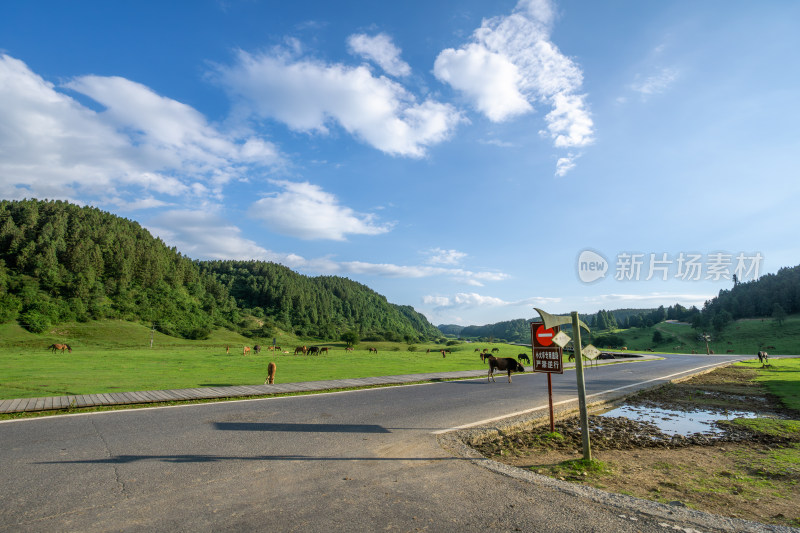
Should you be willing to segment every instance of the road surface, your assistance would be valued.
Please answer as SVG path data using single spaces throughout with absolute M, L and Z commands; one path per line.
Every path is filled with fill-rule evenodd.
M 464 427 L 547 405 L 545 375 L 517 374 L 510 385 L 504 376 L 493 383 L 480 379 L 302 396 L 50 417 L 0 423 L 0 531 L 319 531 L 676 531 L 759 530 L 743 522 L 719 520 L 681 509 L 642 509 L 628 502 L 581 497 L 550 484 L 507 476 L 439 445 L 450 428 Z M 587 393 L 618 395 L 738 358 L 733 356 L 667 356 L 664 360 L 603 366 L 586 369 Z M 576 399 L 574 371 L 553 378 L 555 402 Z

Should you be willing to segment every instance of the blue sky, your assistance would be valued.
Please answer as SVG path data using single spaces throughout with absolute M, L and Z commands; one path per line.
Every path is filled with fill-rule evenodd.
M 395 303 L 414 306 L 434 323 L 481 324 L 535 316 L 534 307 L 560 312 L 701 303 L 732 285 L 733 273 L 744 281 L 800 263 L 797 230 L 800 225 L 800 31 L 799 2 L 482 1 L 332 2 L 191 1 L 141 2 L 4 2 L 0 19 L 0 196 L 7 199 L 50 198 L 91 205 L 136 221 L 192 259 L 252 259 L 276 261 L 306 275 L 339 275 L 364 283 Z M 589 262 L 605 274 L 594 280 Z

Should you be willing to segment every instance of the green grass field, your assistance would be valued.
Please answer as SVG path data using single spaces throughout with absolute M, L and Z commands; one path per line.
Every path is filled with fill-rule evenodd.
M 759 370 L 757 380 L 764 383 L 771 393 L 779 397 L 785 406 L 800 412 L 800 358 L 785 359 L 770 359 L 769 364 L 764 368 L 757 360 L 744 362 L 737 365 Z
M 275 361 L 278 367 L 276 382 L 282 383 L 434 372 L 486 369 L 475 348 L 498 348 L 500 357 L 514 357 L 523 352 L 530 353 L 529 348 L 497 343 L 469 343 L 448 347 L 432 343 L 415 345 L 413 352 L 405 343 L 374 342 L 358 344 L 353 352 L 346 352 L 344 343 L 302 340 L 290 335 L 279 335 L 276 343 L 291 354 L 269 352 L 265 347 L 272 344 L 272 339 L 252 340 L 226 330 L 216 330 L 208 340 L 192 341 L 169 337 L 156 332 L 150 349 L 151 330 L 141 325 L 119 321 L 99 321 L 58 326 L 48 334 L 34 335 L 13 324 L 0 324 L 0 399 L 219 386 L 264 384 L 268 361 Z M 294 348 L 302 344 L 329 347 L 330 353 L 319 356 L 293 356 Z M 52 343 L 68 343 L 73 349 L 72 353 L 53 353 L 46 348 Z M 242 347 L 257 344 L 264 346 L 260 355 L 242 356 Z M 443 359 L 438 351 L 444 347 L 453 352 Z M 378 355 L 369 352 L 368 347 L 378 348 Z M 226 354 L 226 346 L 230 346 L 230 354 Z
M 800 355 L 800 315 L 791 315 L 780 327 L 771 319 L 743 319 L 734 322 L 719 335 L 714 334 L 710 347 L 717 354 L 731 353 L 756 355 L 759 350 L 766 346 L 775 346 L 767 350 L 772 355 Z M 631 351 L 640 351 L 652 348 L 654 352 L 669 353 L 692 353 L 692 349 L 699 353 L 706 353 L 705 342 L 696 340 L 697 332 L 687 324 L 676 324 L 663 322 L 649 328 L 635 328 L 613 331 L 625 339 L 627 348 Z M 658 329 L 666 339 L 658 345 L 652 341 L 653 335 Z

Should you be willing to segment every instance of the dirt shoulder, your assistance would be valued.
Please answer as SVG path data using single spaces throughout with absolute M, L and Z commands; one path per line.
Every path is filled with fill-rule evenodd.
M 609 491 L 701 510 L 719 515 L 778 525 L 800 527 L 800 413 L 784 409 L 755 379 L 756 371 L 735 367 L 725 367 L 681 382 L 638 393 L 626 399 L 625 405 L 645 409 L 667 409 L 679 411 L 689 419 L 697 409 L 755 412 L 758 418 L 752 423 L 742 423 L 741 419 L 717 424 L 717 437 L 702 433 L 675 435 L 663 433 L 655 424 L 618 417 L 589 416 L 594 462 L 583 463 L 580 428 L 576 417 L 556 423 L 556 434 L 550 433 L 549 425 L 513 432 L 502 432 L 495 438 L 469 444 L 487 458 L 541 474 Z

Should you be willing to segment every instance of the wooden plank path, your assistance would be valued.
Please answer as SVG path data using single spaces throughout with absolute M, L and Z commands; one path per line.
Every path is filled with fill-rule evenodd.
M 307 391 L 311 392 L 334 389 L 419 382 L 431 382 L 449 379 L 467 379 L 487 376 L 487 369 L 477 370 L 386 376 L 278 384 L 222 386 L 167 390 L 126 392 L 0 400 L 0 414 L 58 410 L 67 410 L 71 408 L 158 403 L 178 401 L 266 396 L 276 394 Z M 657 358 L 652 356 L 628 354 L 640 359 Z M 565 368 L 572 367 L 575 363 L 565 363 Z

